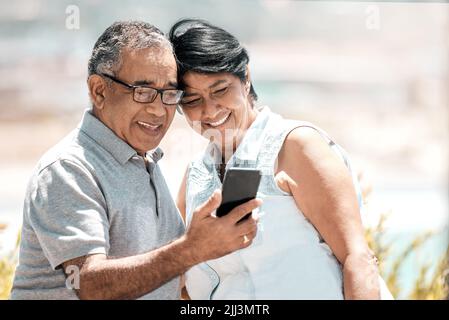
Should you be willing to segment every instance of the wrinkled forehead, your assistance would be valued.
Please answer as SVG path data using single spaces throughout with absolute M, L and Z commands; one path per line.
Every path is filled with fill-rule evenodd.
M 130 81 L 148 80 L 148 82 L 157 83 L 164 85 L 177 82 L 177 67 L 175 58 L 171 49 L 169 46 L 154 46 L 154 47 L 138 49 L 124 49 L 121 53 L 121 63 L 118 75 Z

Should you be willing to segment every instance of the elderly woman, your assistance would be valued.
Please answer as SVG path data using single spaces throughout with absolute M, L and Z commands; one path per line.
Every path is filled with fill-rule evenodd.
M 377 261 L 364 239 L 356 181 L 344 151 L 320 129 L 309 123 L 285 119 L 266 107 L 256 108 L 257 96 L 251 81 L 248 54 L 235 37 L 224 30 L 201 20 L 186 19 L 176 23 L 170 30 L 170 37 L 178 62 L 179 79 L 185 94 L 181 102 L 181 108 L 189 125 L 198 133 L 210 140 L 209 146 L 203 155 L 189 165 L 178 195 L 178 206 L 188 224 L 196 207 L 211 195 L 214 190 L 221 187 L 225 171 L 232 167 L 256 168 L 263 172 L 258 194 L 263 201 L 259 214 L 259 230 L 251 245 L 226 256 L 197 265 L 186 272 L 186 289 L 191 299 L 379 299 L 384 285 L 378 274 Z

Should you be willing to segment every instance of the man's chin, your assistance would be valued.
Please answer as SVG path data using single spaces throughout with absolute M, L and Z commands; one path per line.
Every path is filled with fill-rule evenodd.
M 161 139 L 159 139 L 155 140 L 142 142 L 142 140 L 140 143 L 133 145 L 131 145 L 136 151 L 139 155 L 143 155 L 147 152 L 151 150 L 155 149 L 159 146 Z
M 166 130 L 161 130 L 158 134 L 154 135 L 145 135 L 140 134 L 139 137 L 138 143 L 136 143 L 136 146 L 138 146 L 140 151 L 141 150 L 145 150 L 147 151 L 152 150 L 159 146 L 160 142 L 161 142 L 163 137 L 165 136 Z

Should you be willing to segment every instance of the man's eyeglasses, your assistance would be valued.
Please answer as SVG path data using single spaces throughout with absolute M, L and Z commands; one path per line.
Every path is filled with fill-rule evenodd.
M 166 105 L 177 105 L 181 100 L 184 94 L 184 91 L 176 89 L 158 89 L 147 86 L 137 86 L 126 83 L 110 75 L 102 73 L 101 75 L 112 80 L 113 81 L 133 90 L 133 100 L 139 103 L 152 103 L 156 98 L 158 94 L 162 94 L 161 95 L 162 102 Z

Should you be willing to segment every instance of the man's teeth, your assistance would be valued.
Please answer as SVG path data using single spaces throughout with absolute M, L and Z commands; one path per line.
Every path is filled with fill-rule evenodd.
M 152 125 L 145 122 L 139 121 L 138 120 L 138 124 L 150 129 L 154 129 L 153 130 L 158 128 L 161 125 Z
M 230 113 L 222 119 L 216 122 L 211 123 L 207 123 L 211 126 L 215 127 L 220 125 L 224 123 L 228 118 L 230 114 Z

